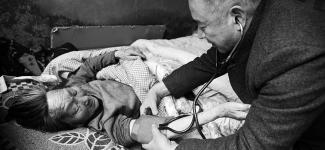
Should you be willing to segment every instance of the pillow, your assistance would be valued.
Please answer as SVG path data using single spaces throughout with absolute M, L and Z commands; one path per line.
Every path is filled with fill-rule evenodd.
M 15 103 L 14 99 L 15 95 L 19 90 L 31 88 L 29 86 L 36 85 L 44 86 L 44 88 L 49 88 L 49 89 L 53 87 L 59 83 L 56 77 L 52 75 L 31 76 L 19 76 L 21 77 L 7 76 L 5 75 L 0 77 L 0 91 L 1 95 L 0 104 L 0 123 L 6 122 L 5 121 L 5 117 L 6 119 L 7 112 L 11 105 Z
M 68 74 L 71 72 L 75 71 L 86 59 L 90 57 L 94 57 L 100 55 L 104 53 L 109 52 L 116 50 L 122 50 L 126 48 L 126 46 L 123 46 L 119 47 L 115 47 L 96 49 L 77 51 L 73 51 L 59 56 L 52 60 L 46 67 L 42 73 L 42 75 L 55 75 L 60 80 L 62 80 L 62 78 L 67 78 Z

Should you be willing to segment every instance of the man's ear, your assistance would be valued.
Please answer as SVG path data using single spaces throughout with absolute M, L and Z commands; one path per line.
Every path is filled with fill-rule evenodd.
M 230 15 L 233 19 L 234 24 L 241 24 L 243 28 L 244 27 L 245 27 L 247 19 L 247 14 L 245 10 L 240 6 L 238 5 L 234 5 L 236 6 L 231 7 L 230 11 Z M 238 29 L 240 29 L 240 26 L 238 26 Z

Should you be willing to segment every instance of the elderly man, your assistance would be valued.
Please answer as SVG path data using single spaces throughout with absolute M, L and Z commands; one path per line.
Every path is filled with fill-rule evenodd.
M 324 149 L 325 145 L 325 60 L 325 15 L 324 10 L 312 8 L 316 5 L 309 1 L 289 0 L 282 1 L 278 0 L 188 0 L 192 16 L 197 22 L 202 36 L 215 45 L 202 56 L 174 71 L 171 75 L 165 78 L 162 83 L 158 84 L 151 89 L 145 102 L 141 107 L 141 113 L 145 113 L 145 108 L 150 107 L 153 113 L 157 112 L 157 104 L 162 97 L 170 94 L 174 96 L 179 97 L 207 81 L 215 74 L 220 75 L 227 72 L 234 90 L 243 102 L 252 104 L 244 125 L 238 132 L 231 136 L 208 140 L 192 139 L 183 140 L 178 144 L 168 141 L 154 126 L 152 130 L 154 137 L 150 143 L 143 145 L 146 149 L 158 149 L 197 150 L 218 149 L 239 150 L 254 149 L 258 150 L 265 149 L 271 150 L 306 149 Z

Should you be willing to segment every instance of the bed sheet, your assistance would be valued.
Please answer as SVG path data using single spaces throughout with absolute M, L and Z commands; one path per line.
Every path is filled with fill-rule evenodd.
M 124 61 L 117 65 L 108 67 L 97 74 L 97 78 L 112 79 L 131 85 L 135 90 L 140 99 L 143 100 L 147 91 L 158 81 L 182 65 L 192 60 L 196 57 L 206 52 L 211 46 L 208 42 L 195 36 L 189 36 L 171 40 L 137 40 L 131 46 L 139 47 L 147 57 L 147 60 L 143 62 L 140 59 L 134 62 Z M 10 134 L 11 138 L 20 138 L 25 140 L 14 140 L 14 145 L 24 145 L 24 147 L 38 147 L 42 150 L 44 147 L 56 149 L 86 149 L 90 150 L 97 149 L 125 149 L 122 147 L 112 142 L 107 136 L 96 133 L 84 128 L 56 133 L 43 133 L 36 131 L 22 128 L 12 123 L 1 124 L 2 128 L 6 128 L 5 132 L 14 131 L 15 134 Z M 53 75 L 57 76 L 59 80 L 66 77 L 68 73 L 74 71 L 85 59 L 102 54 L 106 52 L 117 50 L 125 50 L 128 46 L 116 47 L 79 51 L 62 55 L 52 61 L 43 71 L 43 75 Z M 214 81 L 204 92 L 200 100 L 203 104 L 203 109 L 208 109 L 213 106 L 228 101 L 232 101 L 241 102 L 231 89 L 227 75 L 225 75 Z M 203 131 L 207 138 L 213 138 L 230 135 L 240 128 L 243 122 L 228 118 L 220 118 L 203 126 Z M 186 100 L 185 98 L 175 99 L 171 97 L 165 97 L 159 107 L 159 116 L 176 116 L 180 114 L 184 114 L 191 113 L 191 101 Z M 196 94 L 197 88 L 194 92 Z

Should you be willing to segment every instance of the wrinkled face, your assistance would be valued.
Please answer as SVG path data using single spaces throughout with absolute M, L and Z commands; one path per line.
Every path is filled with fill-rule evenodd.
M 198 25 L 198 31 L 199 35 L 201 38 L 205 38 L 211 43 L 216 46 L 221 53 L 225 53 L 231 51 L 231 50 L 237 42 L 238 38 L 236 35 L 236 31 L 233 26 L 231 18 L 226 16 L 227 17 L 219 17 L 215 15 L 213 15 L 208 7 L 212 7 L 214 6 L 209 6 L 201 0 L 189 0 L 189 5 L 191 13 L 193 19 L 197 21 Z M 216 6 L 219 7 L 223 7 L 221 6 Z
M 62 121 L 72 125 L 76 127 L 79 127 L 85 125 L 94 114 L 98 108 L 99 107 L 99 103 L 96 97 L 95 97 L 89 92 L 84 90 L 79 87 L 75 86 L 72 87 L 56 90 L 51 91 L 47 92 L 47 98 L 49 110 L 51 116 L 60 115 L 62 116 Z

